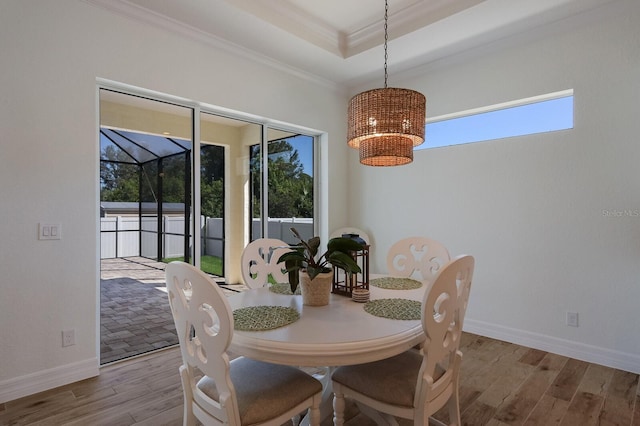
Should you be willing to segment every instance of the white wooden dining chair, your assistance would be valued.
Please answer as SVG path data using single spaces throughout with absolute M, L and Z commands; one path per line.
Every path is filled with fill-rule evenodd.
M 415 426 L 422 426 L 429 423 L 444 424 L 430 417 L 443 407 L 448 406 L 449 425 L 460 425 L 458 383 L 462 354 L 459 349 L 463 323 L 468 302 L 474 267 L 474 257 L 466 255 L 457 258 L 442 268 L 424 296 L 422 306 L 422 325 L 426 338 L 423 352 L 410 350 L 388 359 L 364 364 L 339 367 L 331 374 L 334 394 L 334 426 L 344 425 L 345 398 L 349 398 L 371 409 L 361 411 L 377 419 L 378 424 L 385 422 L 397 425 L 396 417 L 412 419 Z
M 279 239 L 267 238 L 260 238 L 249 243 L 243 250 L 241 256 L 241 272 L 244 283 L 250 288 L 258 288 L 267 285 L 270 275 L 274 279 L 276 283 L 288 283 L 288 275 L 285 268 L 284 263 L 278 264 L 277 261 L 282 254 L 289 251 L 287 243 Z
M 390 276 L 398 277 L 413 278 L 427 283 L 431 282 L 442 267 L 451 260 L 449 252 L 445 246 L 439 242 L 426 237 L 412 236 L 397 241 L 390 248 L 387 255 L 387 269 Z
M 318 380 L 294 367 L 266 363 L 242 357 L 231 360 L 227 351 L 233 337 L 234 323 L 232 311 L 224 293 L 206 274 L 189 264 L 182 262 L 170 262 L 165 270 L 169 301 L 179 339 L 182 361 L 179 369 L 184 395 L 184 425 L 194 426 L 198 420 L 205 425 L 281 425 L 308 409 L 311 425 L 318 425 L 320 420 L 319 406 L 321 399 L 322 385 Z M 198 370 L 204 375 L 198 379 Z

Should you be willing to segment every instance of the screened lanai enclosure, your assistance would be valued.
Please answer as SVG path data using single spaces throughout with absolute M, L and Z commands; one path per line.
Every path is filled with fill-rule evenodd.
M 115 199 L 132 200 L 114 205 L 101 198 L 101 216 L 105 219 L 101 228 L 101 247 L 103 257 L 119 257 L 123 254 L 135 255 L 159 260 L 179 254 L 188 262 L 190 255 L 190 228 L 188 219 L 190 215 L 191 185 L 190 168 L 191 142 L 186 140 L 106 128 L 102 127 L 100 131 L 101 159 L 101 192 Z M 108 220 L 106 216 L 117 212 L 123 216 L 112 216 L 117 220 Z M 116 218 L 129 217 L 128 221 Z
M 159 261 L 179 259 L 191 263 L 193 248 L 190 216 L 192 195 L 191 162 L 191 141 L 174 137 L 167 137 L 105 127 L 100 127 L 101 235 L 101 257 L 105 259 L 138 256 Z M 206 268 L 212 262 L 204 262 L 207 272 L 222 276 L 224 272 L 224 232 L 221 217 L 204 217 L 200 220 L 201 230 L 201 256 L 215 258 L 216 268 Z M 201 157 L 209 162 L 223 164 L 224 148 L 213 145 L 201 146 Z M 220 216 L 224 209 L 219 208 Z

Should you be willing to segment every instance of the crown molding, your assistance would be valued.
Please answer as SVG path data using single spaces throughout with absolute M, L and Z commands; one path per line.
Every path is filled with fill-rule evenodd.
M 347 41 L 345 35 L 332 26 L 331 26 L 309 14 L 300 8 L 296 7 L 287 0 L 275 0 L 268 3 L 252 0 L 234 0 L 232 5 L 241 9 L 268 22 L 278 28 L 288 33 L 292 34 L 317 46 L 331 53 L 344 58 L 347 46 Z
M 332 90 L 339 91 L 343 89 L 342 85 L 309 72 L 272 59 L 267 56 L 224 39 L 208 32 L 199 29 L 174 19 L 139 6 L 126 0 L 81 0 L 84 2 L 107 10 L 138 22 L 143 23 L 172 32 L 184 37 L 192 39 L 212 47 L 269 67 L 304 80 L 309 81 Z

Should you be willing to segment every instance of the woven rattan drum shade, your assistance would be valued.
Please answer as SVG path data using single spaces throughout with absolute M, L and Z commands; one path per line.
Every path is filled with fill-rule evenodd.
M 413 144 L 411 139 L 400 136 L 383 136 L 385 137 L 373 138 L 364 140 L 360 143 L 359 150 L 360 163 L 364 165 L 373 166 L 397 166 L 407 164 L 413 162 Z
M 424 140 L 426 105 L 426 99 L 424 95 L 413 90 L 397 88 L 381 88 L 363 92 L 355 96 L 350 100 L 348 108 L 348 145 L 359 150 L 361 163 L 366 165 L 381 166 L 392 166 L 410 163 L 413 158 L 413 147 L 421 144 Z

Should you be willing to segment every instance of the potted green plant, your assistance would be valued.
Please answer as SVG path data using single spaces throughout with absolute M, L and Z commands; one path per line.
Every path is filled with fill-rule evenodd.
M 327 245 L 327 250 L 319 255 L 321 241 L 319 237 L 315 236 L 305 241 L 294 227 L 289 229 L 300 243 L 290 246 L 291 251 L 280 256 L 278 263 L 284 262 L 290 277 L 291 290 L 295 293 L 296 279 L 299 275 L 304 304 L 313 305 L 327 305 L 331 290 L 333 274 L 332 265 L 341 268 L 348 274 L 361 272 L 360 268 L 352 256 L 352 252 L 362 250 L 362 245 L 353 239 L 342 237 L 331 238 Z M 310 297 L 312 292 L 317 298 Z M 322 296 L 326 293 L 326 297 Z

